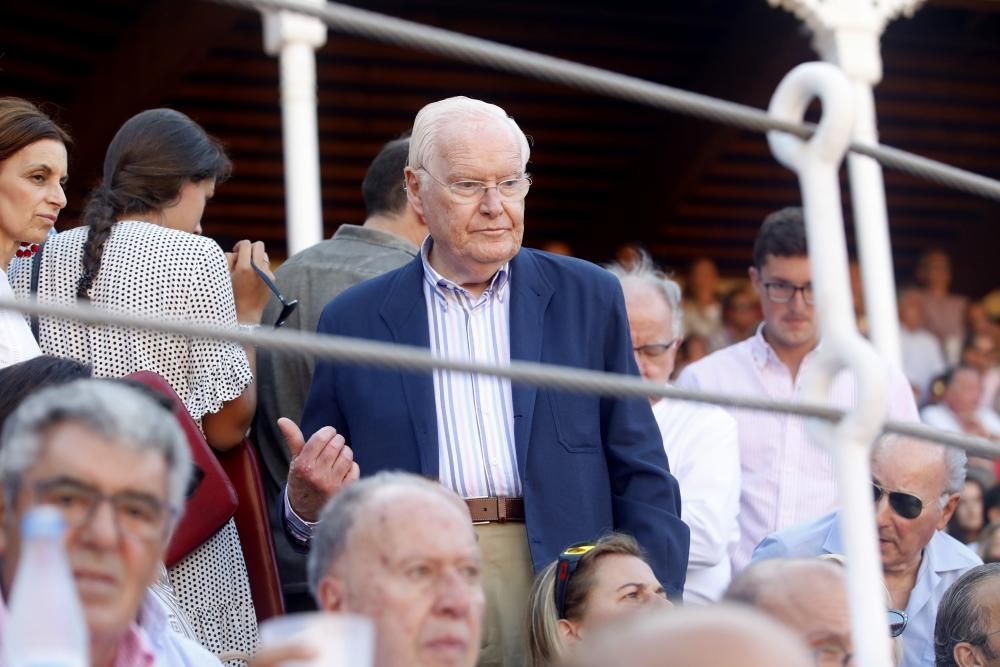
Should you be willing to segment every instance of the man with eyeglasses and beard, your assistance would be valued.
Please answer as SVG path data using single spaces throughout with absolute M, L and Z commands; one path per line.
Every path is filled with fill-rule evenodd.
M 969 569 L 982 563 L 973 551 L 943 532 L 957 505 L 965 477 L 966 456 L 963 451 L 913 439 L 889 436 L 876 443 L 872 458 L 873 488 L 880 551 L 885 582 L 890 594 L 892 607 L 905 610 L 909 620 L 902 637 L 904 650 L 903 667 L 931 666 L 935 662 L 934 628 L 938 605 L 948 586 Z M 769 536 L 753 552 L 754 561 L 778 557 L 802 557 L 827 553 L 844 554 L 837 511 Z

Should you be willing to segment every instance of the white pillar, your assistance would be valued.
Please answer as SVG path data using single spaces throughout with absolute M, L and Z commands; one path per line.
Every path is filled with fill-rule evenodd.
M 814 31 L 813 46 L 824 60 L 840 67 L 852 83 L 856 105 L 855 124 L 851 138 L 854 142 L 875 145 L 878 141 L 876 114 L 872 89 L 882 78 L 882 64 L 880 54 L 880 37 L 888 21 L 901 14 L 912 15 L 924 0 L 886 0 L 876 3 L 869 0 L 838 0 L 834 2 L 819 0 L 767 0 L 772 5 L 779 5 L 796 15 Z M 875 159 L 851 153 L 847 157 L 859 262 L 863 281 L 866 317 L 872 343 L 883 358 L 900 368 L 902 363 L 895 287 L 884 183 L 881 167 Z
M 286 222 L 288 254 L 292 255 L 323 240 L 322 204 L 319 162 L 315 50 L 326 42 L 326 25 L 318 19 L 286 11 L 264 13 L 264 47 L 268 55 L 280 55 L 280 65 Z M 325 0 L 300 0 L 304 3 L 322 6 Z

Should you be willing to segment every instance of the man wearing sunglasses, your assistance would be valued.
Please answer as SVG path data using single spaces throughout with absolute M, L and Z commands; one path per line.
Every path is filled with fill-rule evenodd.
M 903 633 L 904 667 L 930 666 L 934 664 L 934 626 L 939 602 L 948 586 L 967 570 L 982 562 L 972 550 L 943 532 L 957 505 L 965 477 L 966 455 L 961 451 L 922 441 L 889 436 L 879 441 L 874 448 L 872 462 L 873 481 L 872 491 L 884 578 L 891 597 L 891 607 L 906 610 L 908 625 Z M 769 536 L 754 551 L 754 561 L 777 557 L 794 557 L 844 553 L 837 511 Z

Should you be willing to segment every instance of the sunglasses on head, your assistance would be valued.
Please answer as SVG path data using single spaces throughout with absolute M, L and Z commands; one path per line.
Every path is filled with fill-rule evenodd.
M 884 489 L 878 484 L 873 481 L 873 492 L 874 500 L 876 504 L 880 501 L 883 495 L 887 495 L 889 504 L 895 513 L 903 518 L 911 520 L 916 518 L 922 513 L 923 505 L 923 501 L 918 497 L 911 494 L 899 491 L 888 491 Z
M 276 284 L 272 281 L 268 275 L 257 266 L 251 257 L 251 266 L 257 274 L 279 301 L 282 305 L 282 310 L 275 324 L 275 328 L 279 328 L 284 325 L 295 310 L 298 304 L 298 300 L 287 301 L 280 292 Z
M 575 571 L 581 558 L 587 553 L 593 549 L 595 545 L 588 543 L 578 543 L 566 548 L 559 556 L 557 563 L 555 577 L 555 597 L 556 607 L 559 619 L 566 619 L 566 591 L 569 580 Z

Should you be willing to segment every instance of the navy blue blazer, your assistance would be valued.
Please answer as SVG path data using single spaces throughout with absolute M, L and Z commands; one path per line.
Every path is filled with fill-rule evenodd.
M 512 390 L 517 461 L 524 491 L 527 536 L 536 572 L 554 560 L 565 546 L 615 530 L 632 534 L 649 554 L 653 569 L 671 597 L 681 596 L 689 552 L 689 529 L 680 519 L 680 489 L 670 471 L 659 431 L 647 400 L 603 398 L 514 384 Z M 637 375 L 621 288 L 613 275 L 587 262 L 523 248 L 510 262 L 510 351 L 512 359 Z M 404 470 L 438 479 L 438 440 L 432 375 L 320 361 L 316 366 L 302 421 L 303 432 L 312 433 L 324 425 L 333 425 L 346 439 L 364 476 L 383 470 Z M 318 332 L 430 348 L 422 262 L 419 256 L 408 265 L 345 290 L 324 308 Z

